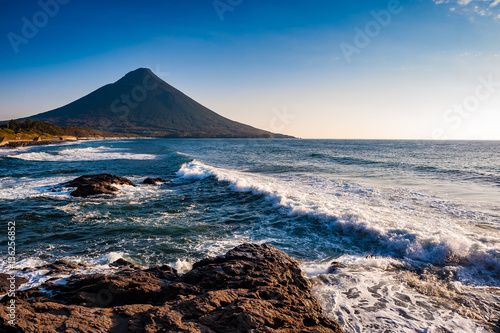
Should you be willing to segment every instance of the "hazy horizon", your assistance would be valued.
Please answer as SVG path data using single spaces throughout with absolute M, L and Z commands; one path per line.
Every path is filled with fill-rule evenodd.
M 305 2 L 224 0 L 183 2 L 169 1 L 150 1 L 145 4 L 124 1 L 100 3 L 95 1 L 44 0 L 30 4 L 2 3 L 0 26 L 4 36 L 0 48 L 3 60 L 0 64 L 0 119 L 5 120 L 27 117 L 63 106 L 107 84 L 117 81 L 128 72 L 140 67 L 148 67 L 162 79 L 205 106 L 225 117 L 262 129 L 308 139 L 407 139 L 500 140 L 500 69 L 498 65 L 500 56 L 500 4 L 500 0 L 359 1 L 355 3 Z

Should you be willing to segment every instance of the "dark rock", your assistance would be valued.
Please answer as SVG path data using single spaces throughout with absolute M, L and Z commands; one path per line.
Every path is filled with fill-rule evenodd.
M 177 279 L 178 277 L 177 271 L 173 268 L 167 265 L 166 265 L 155 267 L 147 269 L 146 268 L 146 272 L 149 272 L 154 274 L 163 280 L 169 281 L 173 281 Z
M 85 265 L 77 263 L 72 263 L 67 261 L 61 260 L 59 260 L 51 264 L 45 265 L 39 268 L 47 269 L 51 272 L 48 274 L 68 274 L 75 270 L 85 267 Z
M 269 331 L 278 329 L 283 332 L 341 332 L 339 326 L 325 317 L 319 304 L 310 292 L 310 283 L 303 275 L 297 262 L 284 253 L 269 245 L 244 244 L 230 251 L 226 255 L 203 260 L 193 265 L 193 269 L 181 277 L 182 282 L 201 288 L 202 292 L 196 298 L 176 304 L 174 308 L 198 322 L 202 326 L 217 332 L 226 332 Z
M 23 141 L 10 141 L 6 146 L 10 148 L 17 148 L 26 146 L 31 145 L 27 142 Z
M 87 276 L 72 276 L 66 285 L 48 284 L 19 293 L 16 300 L 16 327 L 13 332 L 223 332 L 343 332 L 338 325 L 323 315 L 321 307 L 310 291 L 310 284 L 300 270 L 297 262 L 282 252 L 268 245 L 244 244 L 230 251 L 226 255 L 203 260 L 195 264 L 190 272 L 180 277 L 172 267 L 164 266 L 142 270 L 136 267 L 123 266 L 113 275 L 96 274 Z M 0 332 L 8 328 L 6 306 L 1 306 L 0 311 Z M 41 292 L 41 288 L 50 291 L 50 295 Z M 6 304 L 4 298 L 0 303 Z
M 140 267 L 136 265 L 135 264 L 125 260 L 121 258 L 117 260 L 110 264 L 110 266 L 119 267 L 123 267 L 125 266 L 133 268 Z
M 162 178 L 147 178 L 142 182 L 145 184 L 154 185 L 163 183 L 170 182 L 170 180 L 166 180 Z
M 57 300 L 70 304 L 91 307 L 96 307 L 103 308 L 135 304 L 153 304 L 158 305 L 162 303 L 164 297 L 161 292 L 166 283 L 156 275 L 139 269 L 133 270 L 124 268 L 113 275 L 96 274 L 75 279 L 70 279 L 67 284 L 61 286 L 57 285 L 47 286 L 47 290 L 50 290 L 53 294 L 53 300 Z
M 347 265 L 340 262 L 335 262 L 335 261 L 331 263 L 329 268 L 327 269 L 327 273 L 332 273 L 336 272 L 338 268 L 346 268 L 347 266 Z
M 9 141 L 6 145 L 5 143 L 5 147 L 12 148 L 16 148 L 28 146 L 43 145 L 48 145 L 56 143 L 56 141 L 48 141 L 50 140 L 44 141 L 37 141 L 32 140 L 28 141 Z
M 70 182 L 64 184 L 65 186 L 70 187 L 76 187 L 76 190 L 70 193 L 72 196 L 79 197 L 83 197 L 100 194 L 109 194 L 114 195 L 117 190 L 119 189 L 112 185 L 127 185 L 134 186 L 136 185 L 127 178 L 109 174 L 100 174 L 96 175 L 85 175 L 77 178 Z
M 108 185 L 97 185 L 93 184 L 91 185 L 84 185 L 79 187 L 74 191 L 70 193 L 72 196 L 77 197 L 83 197 L 101 194 L 106 194 L 113 195 L 116 193 L 113 193 L 119 190 L 116 187 Z

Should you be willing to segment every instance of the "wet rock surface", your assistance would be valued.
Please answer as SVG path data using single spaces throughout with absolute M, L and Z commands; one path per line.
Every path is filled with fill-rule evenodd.
M 57 284 L 47 284 L 16 294 L 16 327 L 9 326 L 7 313 L 3 305 L 0 311 L 0 331 L 11 332 L 343 332 L 337 324 L 324 316 L 318 301 L 311 295 L 309 282 L 303 275 L 297 262 L 284 253 L 269 245 L 244 244 L 233 249 L 225 255 L 207 259 L 194 263 L 192 271 L 180 276 L 172 267 L 164 266 L 144 269 L 123 260 L 114 263 L 118 270 L 112 275 L 95 274 L 85 276 L 73 275 L 65 285 Z M 0 302 L 6 305 L 10 298 L 4 297 Z
M 124 185 L 135 186 L 135 184 L 127 178 L 109 174 L 99 174 L 95 175 L 87 175 L 81 176 L 69 182 L 64 184 L 64 185 L 68 187 L 73 187 L 77 189 L 69 194 L 75 197 L 84 197 L 101 194 L 107 194 L 114 195 L 119 189 L 114 185 Z
M 144 184 L 153 185 L 159 185 L 165 183 L 170 182 L 170 180 L 168 180 L 161 178 L 146 178 L 143 182 Z

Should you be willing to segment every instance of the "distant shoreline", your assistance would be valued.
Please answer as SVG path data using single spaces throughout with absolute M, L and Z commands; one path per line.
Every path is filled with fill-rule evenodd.
M 78 137 L 60 138 L 56 137 L 52 138 L 45 138 L 23 139 L 14 139 L 0 138 L 0 148 L 16 148 L 29 146 L 58 144 L 66 142 L 75 142 L 85 140 L 112 140 L 135 139 L 167 139 L 165 140 L 174 139 L 260 139 L 264 140 L 291 139 L 289 138 L 265 138 L 243 137 L 239 138 L 233 137 L 184 137 L 178 136 L 180 137 Z M 298 139 L 297 137 L 292 139 Z
M 31 139 L 14 139 L 0 138 L 0 148 L 17 148 L 29 146 L 58 144 L 68 142 L 75 142 L 85 140 L 111 140 L 134 139 L 145 139 L 142 137 L 71 137 L 64 137 L 42 138 L 38 137 Z

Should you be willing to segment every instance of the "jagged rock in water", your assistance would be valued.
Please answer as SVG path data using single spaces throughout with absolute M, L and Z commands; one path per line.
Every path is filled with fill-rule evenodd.
M 152 185 L 156 185 L 158 184 L 170 182 L 170 180 L 166 180 L 162 178 L 147 178 L 142 182 L 145 184 Z
M 63 185 L 70 187 L 76 187 L 76 190 L 70 193 L 73 197 L 83 197 L 100 194 L 109 194 L 114 195 L 119 189 L 113 185 L 125 185 L 134 186 L 136 185 L 127 178 L 109 174 L 100 174 L 96 175 L 87 175 L 81 176 Z

